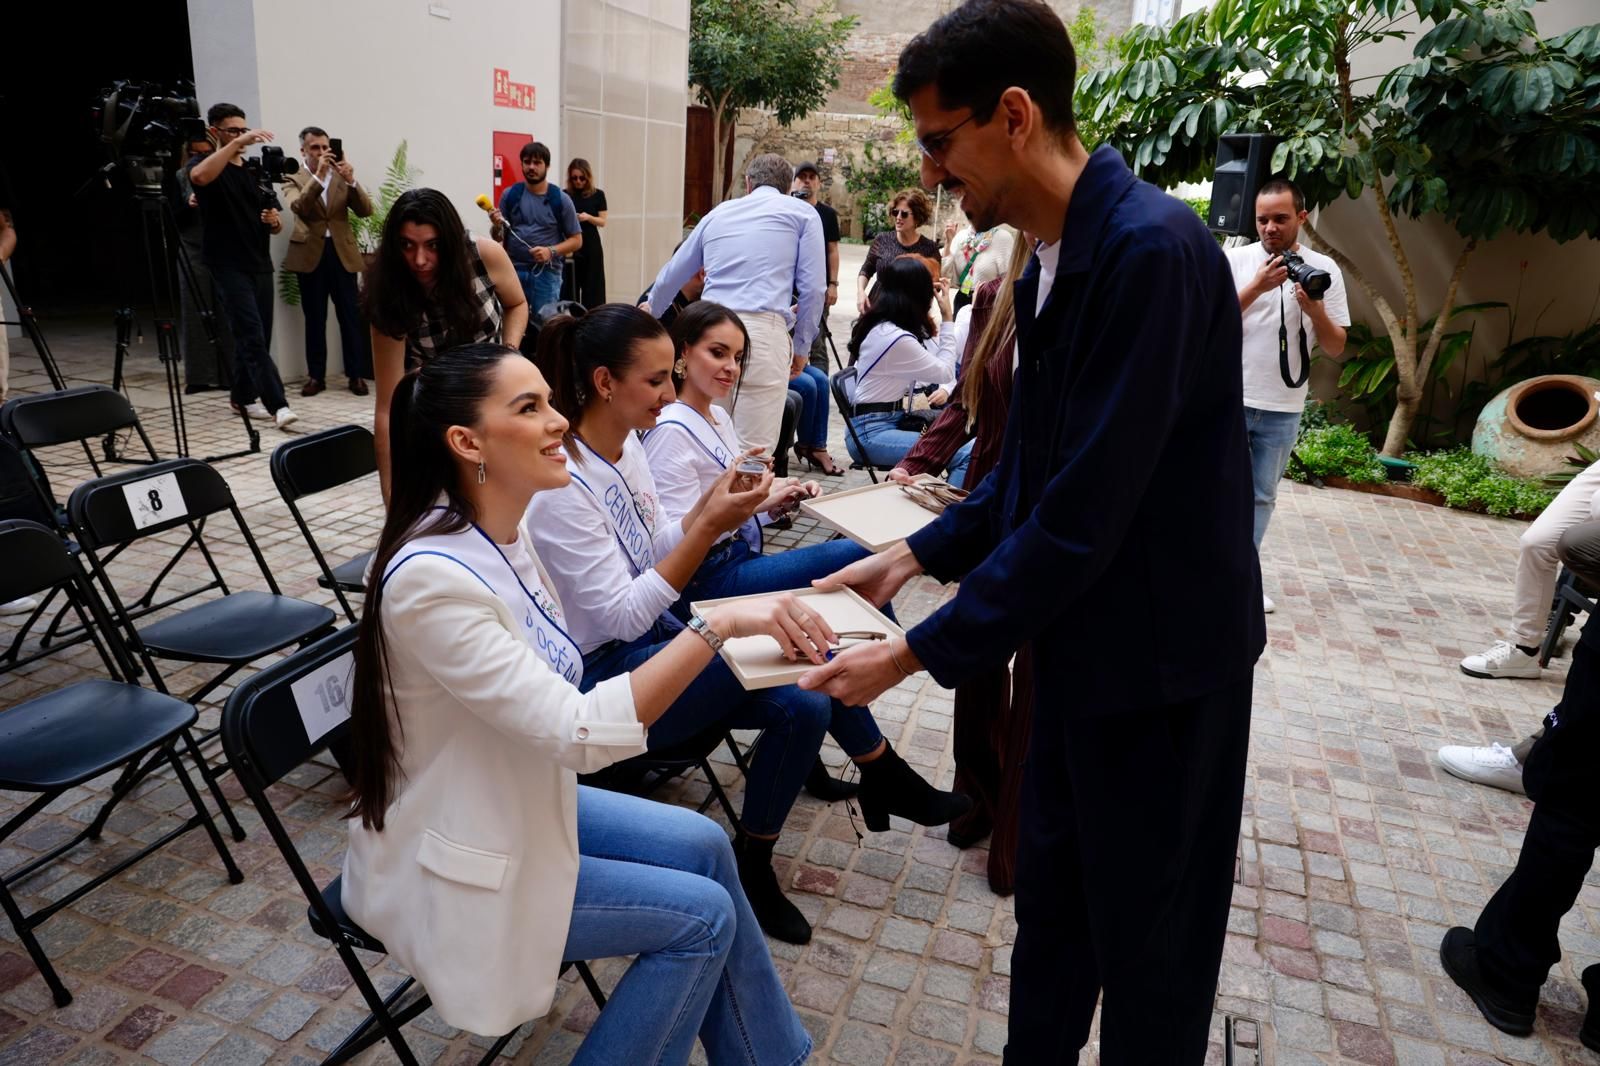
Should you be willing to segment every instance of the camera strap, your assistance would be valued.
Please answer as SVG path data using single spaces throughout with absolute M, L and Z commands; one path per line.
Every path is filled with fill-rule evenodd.
M 1280 376 L 1288 388 L 1297 389 L 1305 385 L 1309 375 L 1309 363 L 1310 359 L 1306 332 L 1303 323 L 1303 315 L 1299 330 L 1299 344 L 1301 363 L 1299 375 L 1295 378 L 1290 369 L 1288 338 L 1282 287 L 1279 286 L 1280 304 L 1279 355 Z

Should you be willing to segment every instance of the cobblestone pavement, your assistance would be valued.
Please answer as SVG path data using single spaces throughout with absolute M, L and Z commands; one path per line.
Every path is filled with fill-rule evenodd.
M 1576 974 L 1600 957 L 1600 888 L 1592 878 L 1562 930 L 1567 956 L 1546 986 L 1536 1038 L 1515 1041 L 1489 1029 L 1440 971 L 1435 948 L 1446 926 L 1470 922 L 1514 860 L 1529 808 L 1524 799 L 1446 777 L 1432 754 L 1441 742 L 1511 741 L 1529 732 L 1559 694 L 1564 661 L 1538 682 L 1473 681 L 1454 664 L 1494 636 L 1507 609 L 1518 524 L 1353 493 L 1286 485 L 1264 554 L 1267 588 L 1279 603 L 1258 677 L 1239 870 L 1217 1008 L 1238 1019 L 1236 1063 L 1593 1063 L 1575 1040 L 1584 1005 Z M 77 999 L 58 1011 L 6 923 L 0 948 L 0 1064 L 154 1062 L 175 1066 L 317 1061 L 363 1012 L 336 957 L 307 929 L 304 904 L 259 822 L 235 804 L 251 836 L 232 848 L 247 880 L 230 887 L 203 835 L 191 834 L 48 921 L 40 936 Z M 817 1042 L 816 1061 L 865 1066 L 996 1062 L 1003 1045 L 1015 924 L 1011 903 L 988 892 L 982 847 L 960 853 L 935 832 L 900 823 L 859 843 L 845 810 L 802 797 L 779 844 L 783 877 L 817 929 L 810 946 L 772 945 L 795 1002 Z M 26 909 L 49 904 L 137 842 L 158 836 L 184 807 L 177 785 L 158 775 L 117 811 L 103 837 L 17 887 Z M 324 602 L 303 544 L 271 485 L 264 454 L 219 463 L 286 592 Z M 942 783 L 950 781 L 951 696 L 922 674 L 886 694 L 874 710 L 899 751 Z M 306 767 L 274 793 L 316 877 L 332 877 L 344 847 L 331 768 Z M 575 985 L 547 1019 L 524 1027 L 505 1054 L 519 1063 L 568 1062 L 595 1010 Z M 373 539 L 379 524 L 375 483 L 307 508 L 324 544 L 341 557 Z M 92 816 L 107 780 L 70 792 L 0 850 L 0 867 L 12 869 Z M 109 379 L 110 324 L 96 321 L 48 323 L 58 355 L 76 382 Z M 0 681 L 0 708 L 98 668 L 82 647 Z M 236 448 L 243 439 L 221 393 L 190 400 L 191 448 L 198 456 Z M 370 419 L 371 401 L 351 397 L 338 384 L 310 401 L 290 393 L 303 431 Z M 166 404 L 149 352 L 131 363 L 131 392 L 163 454 L 171 454 Z M 412 1029 L 412 1044 L 425 1062 L 464 1063 L 482 1045 L 426 1015 Z M 62 447 L 45 457 L 60 494 L 87 475 L 82 456 Z M 896 601 L 902 616 L 919 620 L 947 593 L 923 580 Z M 260 586 L 237 539 L 223 534 L 221 564 L 246 587 Z M 13 341 L 14 388 L 35 391 L 45 384 L 27 348 Z M 826 532 L 799 521 L 780 546 L 820 540 Z M 125 559 L 124 581 L 162 556 L 151 548 Z M 706 785 L 688 779 L 668 798 L 697 804 Z M 195 687 L 206 669 L 174 674 L 176 692 Z M 385 988 L 400 980 L 383 958 L 371 960 Z M 621 961 L 598 964 L 603 985 L 618 980 Z M 0 793 L 0 815 L 20 808 L 22 796 Z M 1138 670 L 1138 638 L 1119 652 Z M 1211 1061 L 1223 1062 L 1221 1014 Z M 835 455 L 843 459 L 842 425 L 834 418 Z M 722 764 L 719 776 L 739 790 L 735 768 Z M 366 1057 L 391 1062 L 386 1045 Z M 269 427 L 264 447 L 284 439 Z

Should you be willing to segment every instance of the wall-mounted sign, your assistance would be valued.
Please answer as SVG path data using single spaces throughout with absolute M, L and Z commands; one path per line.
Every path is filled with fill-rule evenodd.
M 535 110 L 536 89 L 534 85 L 512 81 L 508 69 L 494 68 L 494 106 L 501 107 Z
M 832 164 L 836 162 L 836 149 L 832 148 L 825 148 L 823 154 L 823 162 L 826 164 Z

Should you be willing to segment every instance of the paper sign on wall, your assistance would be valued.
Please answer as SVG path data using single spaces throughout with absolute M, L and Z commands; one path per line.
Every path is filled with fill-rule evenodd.
M 308 741 L 314 743 L 327 733 L 350 717 L 350 686 L 353 676 L 354 657 L 352 652 L 343 655 L 292 683 L 291 693 L 305 729 Z
M 508 70 L 495 67 L 493 81 L 494 85 L 493 100 L 494 106 L 531 110 L 535 110 L 536 90 L 534 85 L 512 81 Z
M 832 148 L 826 148 L 823 152 L 823 162 L 826 164 L 832 164 L 836 162 L 836 149 Z
M 168 473 L 128 483 L 122 486 L 133 522 L 139 530 L 188 515 L 186 505 L 175 474 Z

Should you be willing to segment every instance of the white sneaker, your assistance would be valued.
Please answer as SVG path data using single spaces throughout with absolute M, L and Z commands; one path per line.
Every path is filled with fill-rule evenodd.
M 40 601 L 35 597 L 29 596 L 6 602 L 0 603 L 0 615 L 22 615 L 30 613 L 38 607 Z
M 1497 642 L 1484 652 L 1468 656 L 1461 661 L 1460 668 L 1467 675 L 1482 678 L 1499 679 L 1503 678 L 1526 679 L 1536 679 L 1542 676 L 1537 654 L 1526 654 L 1511 642 L 1502 640 Z
M 1264 612 L 1269 614 L 1275 612 L 1275 602 L 1268 596 L 1263 593 L 1263 608 Z
M 283 429 L 298 420 L 298 416 L 288 407 L 284 406 L 275 413 L 274 418 L 277 428 Z
M 1522 779 L 1522 769 L 1511 749 L 1499 743 L 1492 743 L 1489 747 L 1446 746 L 1439 749 L 1438 756 L 1442 767 L 1452 775 L 1465 780 L 1525 795 Z

